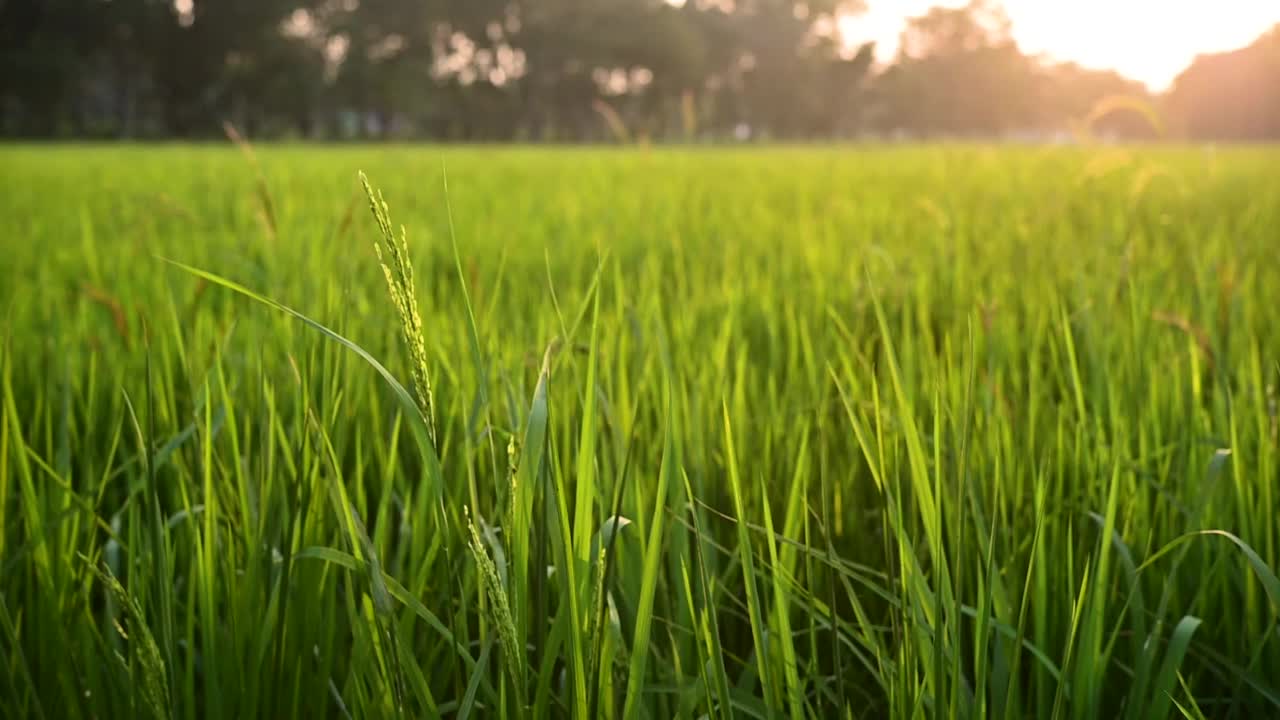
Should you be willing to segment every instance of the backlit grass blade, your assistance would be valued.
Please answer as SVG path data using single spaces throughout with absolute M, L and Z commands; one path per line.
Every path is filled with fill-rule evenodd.
M 1194 633 L 1201 624 L 1201 619 L 1190 616 L 1186 616 L 1181 619 L 1172 632 L 1163 661 L 1153 683 L 1151 704 L 1148 717 L 1157 718 L 1169 717 L 1176 677 L 1186 655 Z
M 754 651 L 756 668 L 761 686 L 765 707 L 771 715 L 779 708 L 776 696 L 776 686 L 771 667 L 769 649 L 765 639 L 766 627 L 763 612 L 756 585 L 756 572 L 750 536 L 746 524 L 747 518 L 729 410 L 727 403 L 722 406 L 726 461 L 735 514 L 735 523 L 737 530 L 737 554 L 742 567 L 744 590 Z
M 1270 601 L 1276 610 L 1280 610 L 1280 580 L 1273 571 L 1262 559 L 1254 549 L 1234 534 L 1221 530 L 1204 530 L 1185 534 L 1172 541 L 1153 554 L 1136 569 L 1141 572 L 1155 563 L 1161 558 L 1181 545 L 1197 538 L 1206 537 L 1221 537 L 1226 539 L 1240 551 L 1262 585 Z
M 782 660 L 788 711 L 791 717 L 800 717 L 804 715 L 804 690 L 801 685 L 797 656 L 791 622 L 791 598 L 789 574 L 779 557 L 772 516 L 765 488 L 760 487 L 761 492 L 766 544 L 770 562 L 769 572 L 772 588 L 772 615 L 776 628 L 771 637 L 776 638 Z
M 661 467 L 655 492 L 648 537 L 645 546 L 643 571 L 636 609 L 636 621 L 633 635 L 623 716 L 626 720 L 633 720 L 641 715 L 640 699 L 645 683 L 646 664 L 649 658 L 650 637 L 654 611 L 654 599 L 658 582 L 665 536 L 667 489 L 679 470 L 679 453 L 674 434 L 674 424 L 671 417 L 670 391 L 668 390 L 666 429 Z

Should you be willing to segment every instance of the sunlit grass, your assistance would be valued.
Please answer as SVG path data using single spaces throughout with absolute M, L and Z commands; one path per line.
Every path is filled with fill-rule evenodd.
M 227 147 L 9 149 L 0 160 L 0 705 L 6 717 L 1214 717 L 1262 718 L 1280 713 L 1280 509 L 1276 490 L 1280 361 L 1280 154 L 1273 150 L 936 148 L 720 150 L 255 148 L 256 167 Z

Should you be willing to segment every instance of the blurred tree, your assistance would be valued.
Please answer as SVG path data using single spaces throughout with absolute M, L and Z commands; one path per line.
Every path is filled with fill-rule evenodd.
M 406 2 L 402 0 L 345 0 L 321 3 L 314 16 L 325 34 L 333 84 L 332 95 L 337 105 L 364 113 L 357 127 L 362 135 L 377 137 L 412 133 L 416 125 L 430 110 L 434 96 L 432 71 L 437 27 L 447 18 L 446 9 L 441 2 Z
M 596 98 L 625 106 L 635 124 L 651 123 L 661 116 L 665 101 L 678 97 L 684 89 L 699 84 L 707 69 L 707 34 L 694 17 L 693 7 L 678 8 L 663 0 L 522 0 L 514 4 L 509 41 L 520 49 L 527 63 L 520 91 L 528 134 L 536 138 L 580 137 L 601 125 L 591 106 Z
M 889 67 L 875 70 L 873 46 L 850 47 L 838 30 L 845 18 L 864 10 L 862 0 L 0 0 L 0 134 L 32 136 L 210 136 L 228 119 L 251 136 L 600 140 L 622 132 L 631 137 L 850 137 L 871 129 L 922 136 L 992 136 L 1063 131 L 1077 126 L 1104 97 L 1147 98 L 1144 88 L 1118 75 L 1026 56 L 1013 41 L 1009 19 L 995 0 L 974 0 L 962 7 L 938 7 L 908 21 L 897 57 Z M 1179 78 L 1165 105 L 1180 126 L 1196 137 L 1255 138 L 1280 136 L 1279 29 L 1241 51 L 1201 57 Z M 1095 120 L 1092 131 L 1132 138 L 1150 133 L 1139 113 L 1115 112 Z
M 283 35 L 280 27 L 299 5 L 298 0 L 113 0 L 107 4 L 108 21 L 122 30 L 112 42 L 124 44 L 115 53 L 143 61 L 160 113 L 162 126 L 167 133 L 182 136 L 219 132 L 223 117 L 234 103 L 249 108 L 243 111 L 250 124 L 257 124 L 265 96 L 256 92 L 275 83 L 289 83 L 291 74 L 305 72 L 296 62 L 281 66 L 281 58 L 298 58 L 280 47 L 296 41 Z M 264 77 L 268 68 L 276 74 L 269 80 Z M 275 62 L 265 61 L 274 54 Z
M 102 45 L 101 22 L 106 7 L 70 0 L 0 0 L 0 127 L 8 134 L 44 136 L 56 134 L 60 131 L 81 132 L 85 131 L 81 100 L 85 90 L 81 71 Z
M 1041 126 L 1046 131 L 1088 131 L 1091 135 L 1139 139 L 1155 138 L 1157 132 L 1150 120 L 1130 107 L 1133 102 L 1151 105 L 1151 96 L 1146 87 L 1113 71 L 1088 69 L 1073 62 L 1052 64 L 1044 63 L 1039 70 L 1038 112 Z M 1124 98 L 1127 103 L 1117 103 L 1115 110 L 1105 112 L 1104 102 Z
M 836 14 L 852 14 L 863 9 L 862 4 L 829 0 L 822 2 L 793 2 L 789 0 L 757 0 L 736 4 L 729 18 L 735 50 L 727 74 L 733 88 L 741 93 L 741 115 L 756 131 L 779 137 L 817 137 L 837 134 L 841 129 L 841 119 L 853 110 L 851 103 L 870 67 L 873 54 L 869 45 L 851 57 L 842 56 L 842 41 L 836 30 Z
M 1197 138 L 1235 140 L 1257 140 L 1280 137 L 1280 24 L 1246 47 L 1232 52 L 1201 55 L 1176 79 L 1166 101 L 1166 110 L 1183 132 Z
M 878 84 L 878 95 L 883 104 L 882 129 L 924 136 L 947 135 L 991 135 L 1032 128 L 1038 123 L 1036 62 L 1022 53 L 1012 38 L 1010 22 L 1002 7 L 989 0 L 974 0 L 960 8 L 936 7 L 909 21 L 901 36 L 898 56 L 894 65 L 884 73 Z
M 315 59 L 299 54 L 280 30 L 281 22 L 300 4 L 294 0 L 95 0 L 8 0 L 0 3 L 0 104 L 6 129 L 18 134 L 135 134 L 151 126 L 160 134 L 186 135 L 215 132 L 225 111 L 237 98 L 243 106 L 255 108 L 252 117 L 283 109 L 275 90 L 300 86 L 292 80 L 307 73 Z

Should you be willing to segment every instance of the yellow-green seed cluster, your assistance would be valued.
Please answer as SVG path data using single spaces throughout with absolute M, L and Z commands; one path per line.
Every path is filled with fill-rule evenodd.
M 369 201 L 371 210 L 379 229 L 379 240 L 374 247 L 385 278 L 392 302 L 401 320 L 402 337 L 410 358 L 411 375 L 420 410 L 426 420 L 432 443 L 438 443 L 434 414 L 434 402 L 428 367 L 426 343 L 415 290 L 413 265 L 410 256 L 405 228 L 401 226 L 398 238 L 393 231 L 388 207 L 380 191 L 373 190 L 363 172 L 360 179 Z

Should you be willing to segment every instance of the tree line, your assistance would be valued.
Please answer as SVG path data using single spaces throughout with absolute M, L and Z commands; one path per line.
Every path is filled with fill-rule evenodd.
M 871 43 L 852 48 L 840 37 L 839 20 L 862 11 L 861 0 L 0 0 L 0 135 L 9 137 L 196 138 L 218 135 L 227 121 L 253 137 L 567 141 L 637 138 L 692 140 L 727 138 L 803 139 L 876 137 L 1038 137 L 1087 132 L 1134 138 L 1170 133 L 1196 138 L 1261 139 L 1280 136 L 1280 26 L 1239 51 L 1198 57 L 1166 93 L 1154 97 L 1140 84 L 1118 74 L 1030 56 L 1017 47 L 1007 16 L 994 0 L 975 0 L 961 8 L 935 8 L 908 21 L 893 62 L 879 66 Z

